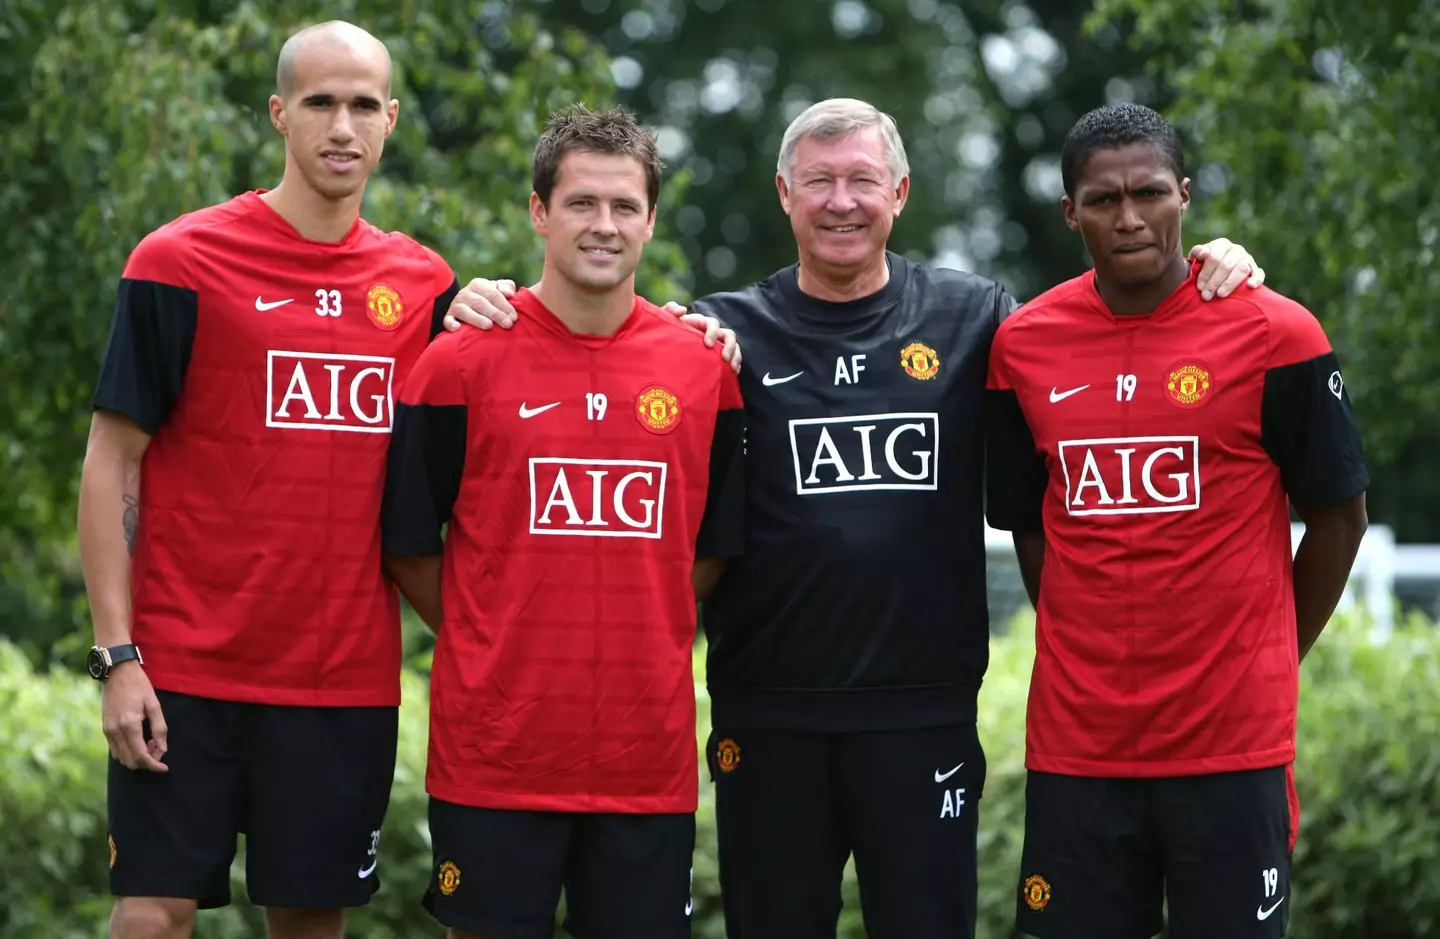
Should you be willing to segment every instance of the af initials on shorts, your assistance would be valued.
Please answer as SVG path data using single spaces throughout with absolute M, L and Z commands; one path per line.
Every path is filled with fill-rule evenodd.
M 965 805 L 965 788 L 948 789 L 943 790 L 943 796 L 939 819 L 960 818 Z
M 987 767 L 974 724 L 868 733 L 814 733 L 730 726 L 718 723 L 705 749 L 715 789 L 717 810 L 727 821 L 717 831 L 728 934 L 759 939 L 833 939 L 841 906 L 840 877 L 851 852 L 863 884 L 865 929 L 875 939 L 911 939 L 918 936 L 970 937 L 977 898 L 973 884 L 979 805 Z

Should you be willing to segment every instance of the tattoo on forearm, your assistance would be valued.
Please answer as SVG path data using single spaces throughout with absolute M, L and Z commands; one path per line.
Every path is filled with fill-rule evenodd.
M 138 505 L 138 497 L 127 494 L 121 497 L 126 507 L 122 517 L 122 525 L 129 553 L 133 557 L 135 550 L 139 524 Z

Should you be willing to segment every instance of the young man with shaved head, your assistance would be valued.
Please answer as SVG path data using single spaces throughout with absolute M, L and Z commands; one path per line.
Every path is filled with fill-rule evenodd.
M 102 685 L 103 724 L 110 746 L 108 798 L 113 939 L 186 939 L 194 930 L 196 910 L 229 903 L 229 872 L 240 831 L 247 836 L 247 887 L 275 939 L 338 939 L 344 932 L 344 908 L 365 904 L 377 886 L 379 837 L 393 779 L 399 702 L 400 640 L 398 598 L 380 563 L 380 508 L 394 395 L 433 335 L 456 289 L 455 275 L 439 256 L 403 235 L 381 231 L 359 217 L 365 185 L 397 120 L 388 53 L 380 41 L 354 25 L 332 21 L 296 33 L 281 52 L 269 115 L 286 142 L 285 175 L 273 191 L 254 191 L 181 217 L 148 235 L 131 254 L 121 280 L 81 481 L 79 541 L 96 634 L 89 671 Z

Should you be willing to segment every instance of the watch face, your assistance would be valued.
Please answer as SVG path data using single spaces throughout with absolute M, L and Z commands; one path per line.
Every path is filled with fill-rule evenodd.
M 89 654 L 87 662 L 88 671 L 92 678 L 99 680 L 103 679 L 106 675 L 106 669 L 103 654 L 97 649 L 92 649 Z

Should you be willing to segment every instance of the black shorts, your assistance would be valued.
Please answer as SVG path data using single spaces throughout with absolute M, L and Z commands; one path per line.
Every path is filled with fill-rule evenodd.
M 237 850 L 237 832 L 246 834 L 246 883 L 249 900 L 257 906 L 326 909 L 365 905 L 378 886 L 378 849 L 383 817 L 387 811 L 396 758 L 398 709 L 393 707 L 289 707 L 222 701 L 156 690 L 168 730 L 167 773 L 129 770 L 111 756 L 108 773 L 108 824 L 112 847 L 110 887 L 114 895 L 196 899 L 202 909 L 230 903 L 230 868 Z
M 968 937 L 975 936 L 978 808 L 986 773 L 985 759 L 974 724 L 862 733 L 810 733 L 716 727 L 706 749 L 715 786 L 721 887 L 728 935 L 734 939 L 834 939 L 841 905 L 841 883 L 847 858 L 854 853 L 866 934 L 873 939 L 914 939 L 933 936 Z
M 435 866 L 422 905 L 444 926 L 497 939 L 552 939 L 556 912 L 563 889 L 566 905 L 565 929 L 577 939 L 687 939 L 690 935 L 692 860 L 695 838 L 694 814 L 603 814 L 500 810 L 457 805 L 431 798 L 428 811 Z
M 1153 779 L 1086 778 L 1031 772 L 1027 779 L 1025 836 L 1017 916 L 1019 933 L 1044 939 L 1150 939 L 1162 930 L 1162 906 L 1168 904 L 1170 939 L 1271 939 L 1285 935 L 1290 903 L 1290 860 L 1298 808 L 1289 766 L 1250 771 Z

